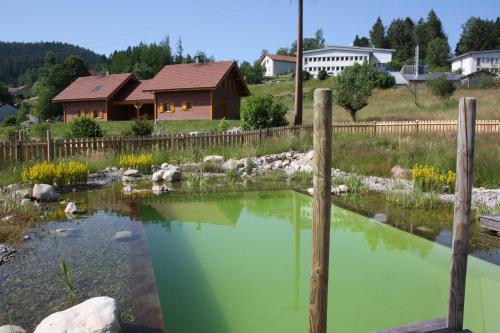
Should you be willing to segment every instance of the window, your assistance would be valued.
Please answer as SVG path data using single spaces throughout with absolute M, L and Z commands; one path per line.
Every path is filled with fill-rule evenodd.
M 79 110 L 78 113 L 78 117 L 84 117 L 86 116 L 86 112 L 83 110 Z
M 193 103 L 191 101 L 187 101 L 182 103 L 182 109 L 185 111 L 192 110 L 193 106 Z
M 90 112 L 90 118 L 96 118 L 97 116 L 97 112 L 98 111 L 94 110 Z
M 104 117 L 104 112 L 103 111 L 99 111 L 98 116 L 98 118 L 103 119 Z
M 175 112 L 175 107 L 174 103 L 168 102 L 164 103 L 162 103 L 160 107 L 160 112 L 163 113 L 165 112 L 170 113 Z

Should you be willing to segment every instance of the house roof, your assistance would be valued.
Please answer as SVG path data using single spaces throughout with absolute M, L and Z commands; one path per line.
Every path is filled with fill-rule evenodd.
M 122 74 L 118 74 L 94 76 L 81 77 L 74 81 L 65 89 L 52 99 L 55 102 L 71 101 L 82 100 L 92 100 L 107 99 L 111 97 L 128 81 L 134 76 L 129 73 L 124 73 Z
M 219 62 L 198 63 L 186 64 L 167 65 L 151 80 L 145 85 L 144 90 L 149 91 L 167 91 L 190 90 L 215 89 L 226 75 L 233 69 L 237 71 L 239 80 L 241 81 L 242 90 L 246 93 L 249 92 L 237 67 L 236 62 L 232 61 L 221 61 Z
M 347 46 L 329 45 L 325 47 L 320 49 L 318 49 L 305 51 L 303 52 L 304 54 L 313 53 L 318 51 L 329 50 L 351 51 L 363 51 L 368 52 L 383 51 L 390 52 L 392 53 L 396 51 L 395 49 L 389 49 L 377 48 L 369 47 Z
M 450 59 L 450 61 L 453 61 L 466 57 L 476 54 L 481 54 L 496 53 L 500 53 L 500 49 L 495 49 L 497 50 L 491 50 L 477 51 L 473 51 L 465 53 L 461 55 L 456 56 Z
M 417 76 L 414 74 L 402 74 L 405 79 L 409 81 L 423 82 L 424 81 L 431 80 L 435 79 L 439 77 L 443 77 L 449 80 L 453 81 L 457 81 L 461 80 L 462 76 L 461 74 L 446 72 L 444 73 L 430 73 L 420 74 Z
M 152 80 L 136 80 L 135 78 L 128 83 L 112 98 L 116 101 L 133 102 L 149 102 L 153 103 L 154 99 L 154 95 L 148 91 L 144 91 L 144 87 Z
M 266 56 L 275 61 L 279 61 L 290 62 L 296 63 L 296 58 L 295 56 L 291 56 L 272 54 L 267 54 Z

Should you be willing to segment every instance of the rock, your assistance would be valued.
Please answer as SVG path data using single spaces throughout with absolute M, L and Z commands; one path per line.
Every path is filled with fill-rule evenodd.
M 57 200 L 58 195 L 55 190 L 55 189 L 52 185 L 44 184 L 35 184 L 33 188 L 33 196 L 36 200 L 48 202 Z
M 132 192 L 132 190 L 131 186 L 126 186 L 124 187 L 123 188 L 123 192 L 128 193 Z
M 155 182 L 160 182 L 164 179 L 162 178 L 165 172 L 166 171 L 162 169 L 158 171 L 153 173 L 152 177 L 152 181 Z
M 25 199 L 30 199 L 32 195 L 30 189 L 20 189 L 15 192 L 15 196 L 18 198 Z
M 310 195 L 313 195 L 314 190 L 312 189 L 314 188 L 308 188 L 307 191 Z
M 167 163 L 162 163 L 164 164 L 161 164 L 160 168 L 165 170 L 171 165 Z
M 141 175 L 139 171 L 134 169 L 127 169 L 123 174 L 123 176 L 129 177 L 136 178 L 140 177 Z
M 73 202 L 69 202 L 66 207 L 64 211 L 67 214 L 74 214 L 78 212 L 78 209 L 75 203 Z
M 381 223 L 387 223 L 388 219 L 386 214 L 380 213 L 376 213 L 372 218 L 372 220 Z
M 343 184 L 339 185 L 335 187 L 332 187 L 331 193 L 335 195 L 340 195 L 338 194 L 346 193 L 348 192 L 348 188 L 347 185 Z
M 408 178 L 411 174 L 411 170 L 409 169 L 402 168 L 401 166 L 397 165 L 390 170 L 390 172 L 391 178 L 398 179 L 403 179 Z
M 17 251 L 15 248 L 8 246 L 4 244 L 0 244 L 0 266 L 14 259 L 14 256 Z
M 13 325 L 5 325 L 0 327 L 0 333 L 26 333 L 26 332 L 22 327 Z
M 133 235 L 131 231 L 126 230 L 124 231 L 120 231 L 116 232 L 114 236 L 113 235 L 113 240 L 115 240 L 119 242 L 126 242 L 134 240 L 140 237 L 136 236 L 138 235 Z
M 161 194 L 166 193 L 171 191 L 172 190 L 165 185 L 160 183 L 154 183 L 152 187 L 152 193 L 155 194 Z
M 9 220 L 13 219 L 13 216 L 12 215 L 8 215 L 8 216 L 3 217 L 0 221 L 4 222 L 8 222 Z
M 204 164 L 210 164 L 222 168 L 223 165 L 225 160 L 223 156 L 217 155 L 209 155 L 204 158 L 203 161 Z
M 181 165 L 181 168 L 182 172 L 196 172 L 200 171 L 200 165 L 197 163 L 192 162 L 188 162 Z
M 23 206 L 28 205 L 28 204 L 32 204 L 32 203 L 31 199 L 22 199 L 20 203 L 22 207 Z
M 182 174 L 181 173 L 181 169 L 178 167 L 169 167 L 169 169 L 165 170 L 164 171 L 164 175 L 163 173 L 162 179 L 165 181 L 173 182 L 180 181 L 181 179 Z
M 117 303 L 113 298 L 103 296 L 91 298 L 84 302 L 70 308 L 64 311 L 54 313 L 44 319 L 35 329 L 34 333 L 61 333 L 74 332 L 109 333 L 117 333 L 121 332 L 121 328 L 119 322 Z
M 244 165 L 244 163 L 238 160 L 230 159 L 229 160 L 223 163 L 223 169 L 226 171 L 232 171 L 237 170 L 243 167 Z

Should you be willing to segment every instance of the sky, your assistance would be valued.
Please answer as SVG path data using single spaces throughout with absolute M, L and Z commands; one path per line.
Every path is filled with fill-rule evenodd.
M 260 56 L 262 48 L 274 52 L 280 47 L 288 47 L 296 37 L 297 0 L 211 0 L 207 1 L 195 0 L 142 0 L 138 1 L 122 0 L 0 0 L 1 17 L 0 22 L 0 41 L 61 41 L 76 44 L 106 55 L 140 42 L 159 42 L 168 34 L 174 49 L 176 40 L 181 36 L 185 53 L 192 53 L 202 50 L 220 60 L 255 60 Z M 312 36 L 317 29 L 322 28 L 327 44 L 340 45 L 351 45 L 355 35 L 366 36 L 379 15 L 386 26 L 395 18 L 408 16 L 415 20 L 426 16 L 430 9 L 434 9 L 442 21 L 453 51 L 459 38 L 462 24 L 471 16 L 493 19 L 500 15 L 500 0 L 304 0 L 304 36 Z

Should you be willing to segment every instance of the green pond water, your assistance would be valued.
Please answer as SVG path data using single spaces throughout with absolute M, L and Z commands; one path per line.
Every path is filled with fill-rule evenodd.
M 312 198 L 293 191 L 261 191 L 235 194 L 185 195 L 171 195 L 163 199 L 145 200 L 139 208 L 148 243 L 166 328 L 168 332 L 287 332 L 307 332 L 311 256 L 311 238 Z M 328 321 L 329 332 L 363 332 L 442 317 L 446 314 L 450 248 L 400 230 L 338 207 L 334 207 L 332 213 Z M 500 331 L 500 316 L 498 312 L 500 300 L 500 267 L 474 257 L 469 257 L 465 317 L 465 326 L 477 333 L 492 333 Z

